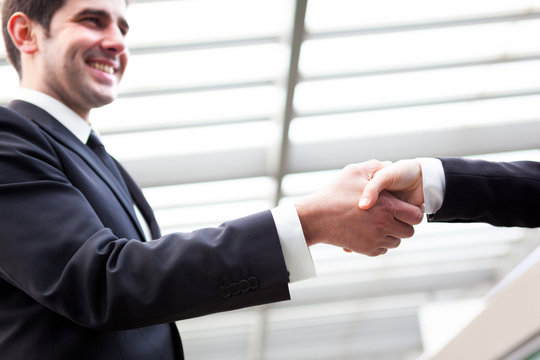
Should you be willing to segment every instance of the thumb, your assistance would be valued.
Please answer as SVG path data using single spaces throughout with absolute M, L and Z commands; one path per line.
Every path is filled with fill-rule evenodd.
M 363 190 L 359 203 L 359 208 L 365 210 L 369 209 L 376 203 L 379 196 L 380 192 L 384 190 L 389 186 L 391 182 L 391 178 L 387 176 L 384 176 L 385 170 L 384 168 L 374 174 L 373 178 L 367 183 Z
M 380 192 L 377 187 L 377 186 L 378 185 L 373 183 L 372 179 L 365 187 L 359 202 L 359 208 L 366 210 L 372 207 L 376 202 L 378 198 Z

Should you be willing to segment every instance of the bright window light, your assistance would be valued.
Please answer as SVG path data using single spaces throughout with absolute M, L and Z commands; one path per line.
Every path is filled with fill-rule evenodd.
M 302 83 L 297 86 L 295 102 L 295 107 L 300 115 L 320 112 L 359 108 L 369 106 L 380 106 L 399 103 L 418 102 L 459 97 L 478 97 L 501 92 L 519 91 L 536 89 L 540 91 L 540 62 L 531 61 L 487 66 L 479 66 L 433 71 L 426 71 L 378 76 L 307 82 Z
M 286 197 L 305 195 L 318 190 L 335 179 L 338 174 L 338 170 L 331 170 L 327 171 L 322 171 L 305 173 L 291 174 L 284 177 L 282 191 Z
M 6 58 L 6 53 L 4 44 L 2 32 L 0 32 L 0 39 L 1 43 L 0 50 L 0 57 L 4 58 L 5 56 Z
M 183 126 L 202 125 L 206 122 L 216 123 L 275 117 L 280 111 L 284 97 L 284 90 L 276 86 L 259 86 L 245 88 L 173 94 L 169 95 L 126 98 L 120 98 L 108 106 L 94 110 L 92 114 L 92 123 L 98 127 L 103 132 L 142 129 L 148 129 L 171 126 Z
M 145 188 L 144 191 L 145 196 L 151 204 L 154 209 L 167 209 L 209 204 L 216 203 L 227 203 L 239 201 L 270 199 L 274 196 L 275 182 L 272 178 L 266 177 L 229 180 L 191 184 L 186 184 L 156 187 Z
M 310 40 L 304 43 L 301 54 L 300 71 L 304 77 L 337 73 L 342 73 L 426 65 L 443 64 L 475 60 L 494 60 L 516 55 L 540 54 L 540 43 L 537 38 L 540 31 L 540 20 L 523 21 L 466 26 L 360 36 Z
M 249 37 L 281 36 L 289 30 L 292 17 L 294 2 L 290 0 L 261 0 L 257 1 L 245 0 L 184 0 L 182 1 L 152 1 L 141 3 L 134 3 L 128 7 L 128 14 L 130 23 L 134 23 L 128 36 L 130 46 L 181 44 L 225 40 Z
M 360 138 L 388 134 L 418 132 L 440 129 L 454 129 L 467 126 L 477 126 L 501 123 L 510 123 L 514 121 L 540 121 L 540 95 L 506 98 L 426 106 L 330 115 L 325 116 L 298 118 L 292 121 L 288 138 L 294 143 L 303 143 L 325 141 L 333 139 Z
M 278 44 L 263 44 L 265 45 L 241 46 L 169 53 L 162 53 L 132 56 L 124 78 L 121 85 L 121 92 L 130 91 L 153 90 L 163 88 L 176 88 L 222 84 L 250 81 L 262 81 L 274 80 L 282 76 L 286 71 L 288 50 L 286 46 Z
M 271 200 L 253 200 L 251 201 L 239 201 L 230 203 L 218 204 L 211 204 L 199 206 L 191 206 L 187 208 L 164 209 L 156 211 L 156 217 L 164 232 L 181 231 L 185 232 L 205 227 L 215 227 L 225 221 L 238 218 L 262 211 L 266 210 L 272 206 Z
M 155 131 L 104 136 L 103 140 L 109 152 L 120 160 L 151 158 L 176 154 L 210 153 L 224 151 L 231 149 L 245 149 L 267 147 L 277 144 L 277 125 L 271 121 L 261 121 L 252 123 L 223 125 L 172 130 Z
M 11 100 L 14 95 L 19 87 L 19 79 L 17 74 L 14 68 L 10 65 L 6 65 L 4 66 L 0 66 L 0 77 L 1 81 L 0 92 L 0 101 L 6 101 Z
M 477 0 L 473 1 L 465 0 L 442 1 L 424 0 L 411 0 L 407 1 L 395 0 L 383 0 L 366 2 L 355 0 L 309 0 L 306 18 L 306 26 L 310 32 L 316 32 L 350 28 L 383 26 L 421 22 L 488 16 L 495 16 L 503 14 L 526 13 L 540 10 L 540 0 Z

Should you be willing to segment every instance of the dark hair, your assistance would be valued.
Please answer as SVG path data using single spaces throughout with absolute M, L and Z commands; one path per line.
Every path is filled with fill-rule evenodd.
M 19 51 L 12 41 L 7 29 L 7 24 L 11 16 L 16 12 L 23 12 L 32 20 L 36 21 L 44 28 L 47 33 L 50 29 L 51 20 L 56 11 L 60 9 L 65 4 L 66 0 L 2 0 L 2 29 L 6 51 L 9 60 L 17 71 L 20 77 L 22 76 L 21 71 L 22 71 Z

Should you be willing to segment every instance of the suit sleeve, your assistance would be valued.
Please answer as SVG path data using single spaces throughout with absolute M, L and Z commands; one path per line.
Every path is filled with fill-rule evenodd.
M 104 225 L 80 190 L 73 186 L 66 174 L 77 169 L 64 169 L 56 150 L 36 125 L 23 118 L 13 119 L 1 109 L 0 114 L 0 222 L 0 277 L 16 289 L 51 311 L 85 327 L 101 329 L 126 329 L 161 323 L 244 307 L 289 299 L 288 276 L 274 223 L 269 211 L 263 212 L 228 222 L 216 228 L 203 229 L 189 233 L 174 233 L 150 242 L 144 242 L 118 236 Z
M 528 161 L 510 162 L 492 162 L 480 160 L 471 160 L 456 158 L 442 158 L 442 162 L 445 174 L 446 188 L 444 199 L 441 209 L 435 214 L 427 216 L 429 221 L 452 222 L 484 222 L 499 226 L 540 227 L 540 167 L 540 163 Z

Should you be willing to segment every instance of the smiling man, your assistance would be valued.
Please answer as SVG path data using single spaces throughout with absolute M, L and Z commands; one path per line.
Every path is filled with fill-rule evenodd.
M 219 227 L 162 236 L 151 209 L 139 188 L 125 170 L 109 156 L 88 122 L 90 110 L 113 101 L 128 61 L 125 39 L 128 29 L 125 0 L 3 0 L 2 23 L 8 56 L 20 76 L 21 91 L 9 105 L 0 109 L 0 358 L 12 360 L 71 360 L 75 359 L 126 360 L 183 359 L 182 345 L 174 321 L 212 313 L 289 299 L 288 283 L 312 276 L 314 272 L 308 246 L 319 243 L 327 243 L 372 256 L 380 255 L 400 244 L 400 238 L 412 236 L 413 226 L 423 218 L 421 210 L 384 193 L 369 212 L 358 209 L 356 200 L 373 172 L 380 166 L 374 162 L 346 167 L 333 184 L 291 206 L 280 207 L 224 223 Z
M 20 63 L 21 87 L 33 89 L 52 96 L 74 111 L 86 120 L 91 109 L 110 103 L 115 99 L 118 85 L 126 67 L 128 58 L 125 40 L 129 27 L 125 17 L 125 0 L 115 0 L 102 2 L 90 1 L 68 1 L 54 13 L 48 28 L 34 24 L 31 18 L 24 12 L 14 12 L 5 26 L 14 44 L 21 51 Z M 17 55 L 10 53 L 10 58 Z M 64 2 L 56 1 L 59 5 Z

